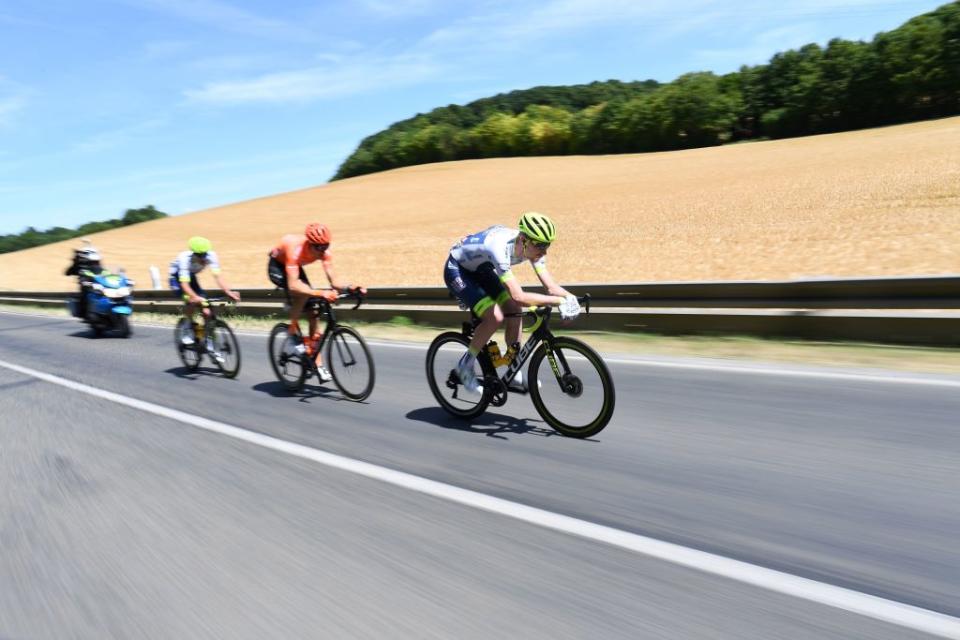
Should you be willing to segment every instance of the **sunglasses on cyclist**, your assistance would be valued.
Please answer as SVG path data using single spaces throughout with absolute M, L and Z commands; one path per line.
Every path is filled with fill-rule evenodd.
M 548 250 L 550 246 L 550 242 L 539 242 L 532 240 L 528 240 L 532 246 L 536 248 L 544 251 Z
M 329 243 L 317 244 L 311 242 L 311 246 L 315 252 L 323 252 L 327 250 L 329 246 Z

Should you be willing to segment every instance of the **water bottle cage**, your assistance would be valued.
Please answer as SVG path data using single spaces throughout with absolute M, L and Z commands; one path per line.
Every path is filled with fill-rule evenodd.
M 488 344 L 487 350 L 494 367 L 497 368 L 510 365 L 516 356 L 517 349 L 510 347 L 506 354 L 501 355 L 499 347 L 494 341 Z
M 510 355 L 505 355 L 498 358 L 492 359 L 494 367 L 500 368 L 498 367 L 508 366 L 512 363 L 513 359 Z

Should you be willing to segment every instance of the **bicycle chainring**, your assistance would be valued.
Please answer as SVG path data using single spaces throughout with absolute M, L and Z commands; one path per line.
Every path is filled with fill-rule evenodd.
M 504 405 L 508 398 L 508 392 L 506 387 L 499 378 L 487 377 L 482 384 L 487 385 L 492 385 L 492 392 L 490 404 L 496 407 L 500 407 Z

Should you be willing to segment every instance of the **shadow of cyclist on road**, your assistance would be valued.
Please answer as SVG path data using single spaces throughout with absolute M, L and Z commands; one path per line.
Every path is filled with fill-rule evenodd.
M 253 386 L 252 389 L 269 395 L 276 398 L 296 398 L 301 402 L 308 402 L 314 398 L 321 398 L 329 400 L 344 401 L 348 399 L 342 397 L 337 389 L 331 385 L 330 388 L 312 385 L 307 385 L 300 391 L 291 392 L 278 381 L 270 381 L 261 383 Z M 370 404 L 366 402 L 361 402 L 357 404 Z
M 182 366 L 178 367 L 173 367 L 165 370 L 165 372 L 174 375 L 179 378 L 187 380 L 196 380 L 203 376 L 210 375 L 219 375 L 219 371 L 217 368 L 208 366 L 206 367 L 201 366 L 194 370 L 190 370 L 189 368 Z
M 515 434 L 532 435 L 544 437 L 559 436 L 557 432 L 541 425 L 542 421 L 487 412 L 470 421 L 452 416 L 439 407 L 426 407 L 413 410 L 406 414 L 406 418 L 431 424 L 444 428 L 480 434 L 499 439 L 507 439 L 504 434 Z

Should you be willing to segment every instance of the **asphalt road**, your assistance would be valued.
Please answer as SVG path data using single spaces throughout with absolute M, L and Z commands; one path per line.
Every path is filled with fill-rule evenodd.
M 96 339 L 76 320 L 0 313 L 0 638 L 193 638 L 333 637 L 338 638 L 910 638 L 933 637 L 903 626 L 575 535 L 371 479 L 58 385 L 1 365 L 11 363 L 234 427 L 539 509 L 789 574 L 937 613 L 960 625 L 960 560 L 956 543 L 960 522 L 960 386 L 930 384 L 902 374 L 832 377 L 814 369 L 740 368 L 695 361 L 647 363 L 611 358 L 618 393 L 616 414 L 606 430 L 586 442 L 557 436 L 539 419 L 528 398 L 516 397 L 467 425 L 437 409 L 423 377 L 424 345 L 373 345 L 378 384 L 367 403 L 343 402 L 334 388 L 309 385 L 305 394 L 290 397 L 275 380 L 266 357 L 266 335 L 241 335 L 244 362 L 238 379 L 226 380 L 207 367 L 195 374 L 184 371 L 174 351 L 172 329 L 139 326 L 130 340 Z

